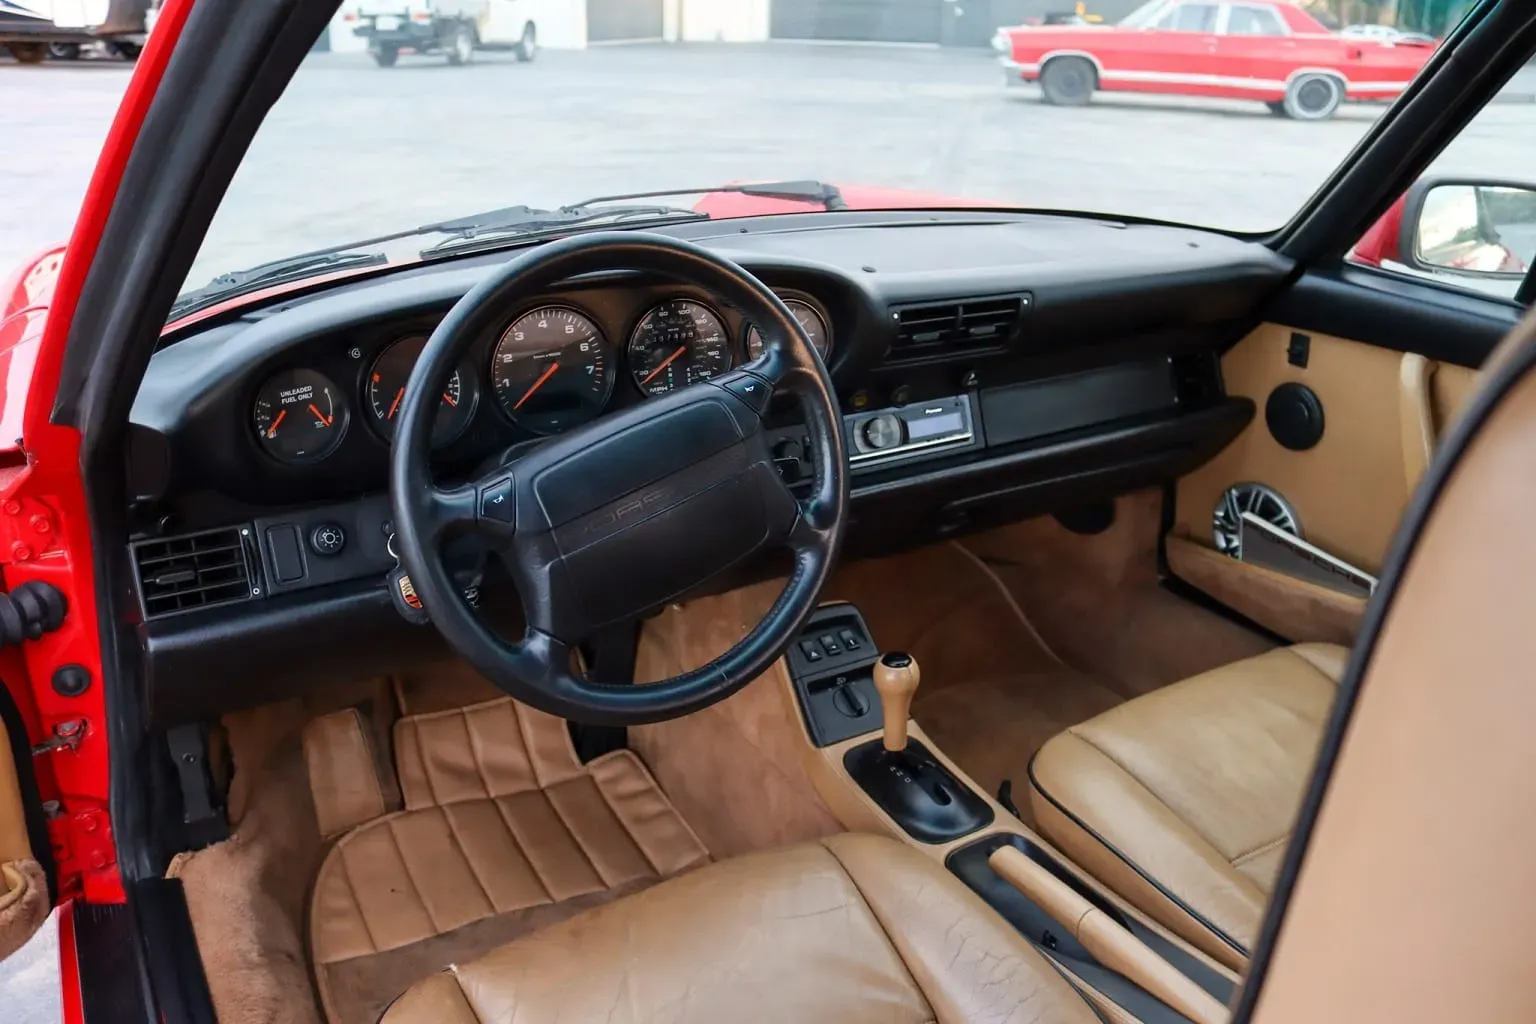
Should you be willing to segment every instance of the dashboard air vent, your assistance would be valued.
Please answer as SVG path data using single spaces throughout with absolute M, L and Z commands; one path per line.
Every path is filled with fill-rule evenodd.
M 896 309 L 896 337 L 890 352 L 890 360 L 925 359 L 950 352 L 1001 348 L 1011 339 L 1022 314 L 1031 305 L 1031 296 L 1024 294 L 901 307 Z
M 248 550 L 248 528 L 232 527 L 173 537 L 141 541 L 132 545 L 132 555 L 145 618 L 250 599 L 257 590 L 252 581 L 252 552 Z

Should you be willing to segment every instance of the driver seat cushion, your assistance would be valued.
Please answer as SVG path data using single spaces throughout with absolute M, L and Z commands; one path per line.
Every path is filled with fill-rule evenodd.
M 1349 651 L 1334 644 L 1310 643 L 1274 650 L 1178 682 L 1135 699 L 1058 734 L 1042 747 L 1030 765 L 1030 801 L 1040 830 L 1077 863 L 1198 948 L 1236 970 L 1244 970 L 1280 867 Z
M 313 887 L 310 914 L 311 952 L 323 1003 L 332 1021 L 358 1017 L 357 979 L 416 968 L 389 992 L 371 994 L 374 1013 L 424 972 L 419 958 L 385 955 L 445 935 L 441 947 L 453 957 L 476 951 L 474 936 L 518 934 L 517 920 L 497 927 L 468 928 L 488 918 L 519 915 L 536 924 L 559 918 L 562 906 L 574 912 L 613 893 L 631 891 L 706 863 L 710 855 L 632 750 L 618 750 L 583 765 L 575 754 L 565 721 L 504 698 L 472 706 L 402 718 L 394 728 L 396 759 L 405 810 L 374 819 L 346 833 L 329 849 Z M 375 958 L 383 971 L 368 971 L 361 958 Z
M 885 836 L 845 833 L 814 842 L 726 860 L 554 925 L 413 985 L 383 1016 L 384 1024 L 480 1024 L 512 1021 L 620 1024 L 714 1022 L 885 1022 L 889 1024 L 974 1021 L 1025 1024 L 1092 1024 L 1100 1018 L 1043 955 L 933 858 Z

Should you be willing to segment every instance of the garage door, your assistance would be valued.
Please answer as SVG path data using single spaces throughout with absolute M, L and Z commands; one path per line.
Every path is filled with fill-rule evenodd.
M 924 43 L 940 43 L 943 0 L 771 0 L 771 35 L 775 38 Z
M 663 35 L 663 0 L 587 0 L 587 38 L 589 42 L 604 42 L 634 40 L 661 39 Z

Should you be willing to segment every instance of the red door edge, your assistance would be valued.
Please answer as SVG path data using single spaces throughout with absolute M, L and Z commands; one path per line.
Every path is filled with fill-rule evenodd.
M 96 902 L 124 902 L 109 814 L 109 756 L 93 549 L 80 464 L 81 438 L 76 428 L 49 423 L 73 318 L 127 162 L 194 0 L 167 0 L 117 111 L 92 176 L 66 250 L 50 250 L 18 271 L 0 309 L 0 426 L 7 435 L 0 439 L 0 571 L 7 591 L 30 579 L 47 581 L 63 591 L 70 606 L 61 630 L 0 654 L 0 676 L 22 710 L 35 751 L 34 766 L 48 818 L 49 837 L 58 871 L 60 904 L 75 898 Z M 50 684 L 56 670 L 72 664 L 88 670 L 92 683 L 80 697 L 61 697 Z

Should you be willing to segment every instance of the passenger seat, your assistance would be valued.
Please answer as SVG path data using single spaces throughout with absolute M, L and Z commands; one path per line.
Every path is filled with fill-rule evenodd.
M 1092 874 L 1194 945 L 1237 970 L 1244 969 L 1278 873 L 1348 653 L 1342 646 L 1312 643 L 1277 649 L 1153 691 L 1060 733 L 1043 746 L 1030 765 L 1030 801 L 1040 831 Z

